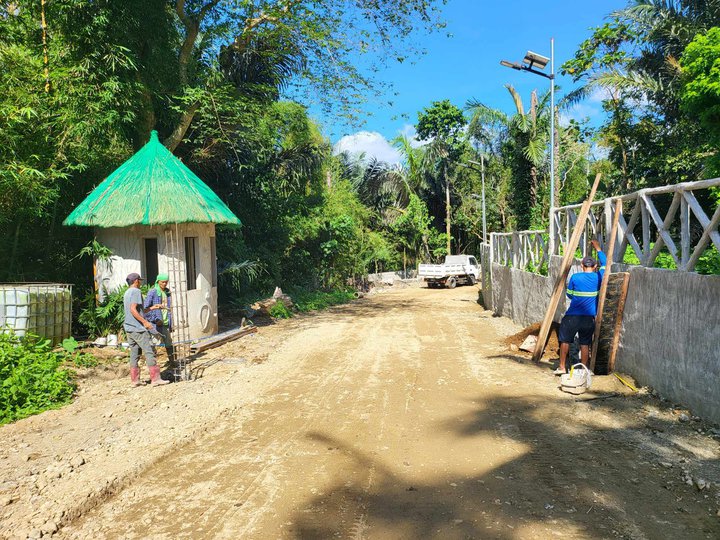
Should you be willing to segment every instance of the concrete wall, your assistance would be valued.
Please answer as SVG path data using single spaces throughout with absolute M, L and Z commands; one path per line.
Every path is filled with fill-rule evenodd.
M 628 267 L 631 276 L 625 308 L 616 368 L 633 376 L 640 384 L 653 387 L 664 397 L 689 407 L 696 413 L 716 423 L 720 423 L 720 310 L 720 276 L 705 276 L 689 273 L 639 267 Z M 486 307 L 525 326 L 542 320 L 560 268 L 561 257 L 552 257 L 548 278 L 494 264 L 485 266 L 492 272 L 483 271 L 483 286 L 489 285 L 488 294 L 483 290 Z M 565 309 L 565 296 L 554 318 L 559 321 Z M 618 271 L 627 269 L 616 265 Z
M 398 280 L 408 280 L 417 278 L 417 270 L 413 269 L 410 269 L 405 272 L 401 270 L 393 272 L 385 272 L 368 274 L 367 278 L 368 282 L 377 283 L 384 283 L 391 284 Z
M 553 256 L 550 263 L 547 277 L 540 275 L 492 263 L 492 273 L 488 272 L 487 280 L 490 284 L 492 298 L 486 306 L 493 310 L 496 314 L 511 318 L 516 322 L 525 326 L 542 321 L 556 280 L 559 273 L 562 257 Z M 559 322 L 566 308 L 566 297 L 562 296 L 555 315 L 555 320 Z M 579 261 L 571 270 L 570 274 L 580 270 Z
M 96 229 L 97 240 L 114 252 L 110 265 L 98 263 L 96 280 L 100 290 L 116 290 L 125 284 L 125 277 L 132 272 L 137 272 L 145 277 L 146 267 L 144 248 L 144 238 L 156 238 L 158 245 L 158 266 L 160 274 L 169 270 L 168 262 L 169 248 L 166 244 L 165 235 L 166 226 L 135 226 L 124 228 Z M 217 281 L 212 277 L 216 267 L 212 259 L 211 239 L 215 237 L 215 224 L 193 224 L 179 224 L 177 231 L 180 238 L 180 263 L 185 264 L 184 237 L 197 237 L 196 265 L 197 264 L 196 288 L 187 292 L 189 339 L 195 339 L 212 335 L 217 333 L 217 287 L 212 284 Z M 171 276 L 170 289 L 175 289 Z
M 631 275 L 623 320 L 623 327 L 616 365 L 619 370 L 632 374 L 640 384 L 651 386 L 663 396 L 690 407 L 695 413 L 720 424 L 720 276 L 704 276 L 690 273 L 634 267 L 629 270 Z

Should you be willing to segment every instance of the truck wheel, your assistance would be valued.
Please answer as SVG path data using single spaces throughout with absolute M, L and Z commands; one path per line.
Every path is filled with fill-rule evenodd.
M 468 278 L 468 282 L 470 286 L 474 286 L 476 284 L 476 280 L 474 276 L 475 275 L 469 275 Z
M 450 277 L 446 280 L 445 284 L 447 288 L 451 289 L 455 288 L 457 283 L 455 278 L 454 277 Z

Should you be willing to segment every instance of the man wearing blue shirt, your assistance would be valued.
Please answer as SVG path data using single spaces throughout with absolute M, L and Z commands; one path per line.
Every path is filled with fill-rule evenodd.
M 600 263 L 600 270 L 596 273 L 597 261 L 591 257 L 585 257 L 582 261 L 582 272 L 577 272 L 570 277 L 567 286 L 567 296 L 570 300 L 570 304 L 561 322 L 558 339 L 560 343 L 560 359 L 559 366 L 554 372 L 557 376 L 566 373 L 566 361 L 569 351 L 570 343 L 574 342 L 575 334 L 579 337 L 581 360 L 584 365 L 588 367 L 589 347 L 592 342 L 594 332 L 599 292 L 605 270 L 606 256 L 601 250 L 598 240 L 592 240 L 592 245 L 596 249 Z

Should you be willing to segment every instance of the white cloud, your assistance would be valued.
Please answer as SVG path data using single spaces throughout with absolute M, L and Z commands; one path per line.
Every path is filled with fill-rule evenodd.
M 574 105 L 560 114 L 559 122 L 563 126 L 569 125 L 570 120 L 581 121 L 588 117 L 591 121 L 603 112 L 600 107 L 590 104 L 580 103 L 575 105 Z
M 379 160 L 392 164 L 399 164 L 401 161 L 400 153 L 387 141 L 383 135 L 377 132 L 361 131 L 354 134 L 344 136 L 334 145 L 333 150 L 334 154 L 338 154 L 346 151 L 352 154 L 357 154 L 365 153 L 368 158 L 374 157 Z
M 595 87 L 592 92 L 588 98 L 589 101 L 595 103 L 601 103 L 605 100 L 611 99 L 612 97 L 611 91 L 607 88 L 601 87 Z
M 422 141 L 417 140 L 417 132 L 414 125 L 410 124 L 406 124 L 398 131 L 399 135 L 405 136 L 410 142 L 411 147 L 416 148 L 429 144 L 430 140 Z

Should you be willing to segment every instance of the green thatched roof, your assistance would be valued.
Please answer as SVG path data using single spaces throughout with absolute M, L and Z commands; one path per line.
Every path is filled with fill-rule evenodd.
M 240 224 L 239 220 L 211 189 L 164 146 L 159 142 L 156 130 L 152 132 L 149 142 L 97 186 L 88 196 L 64 221 L 64 225 L 106 227 L 122 227 L 134 225 L 160 225 L 176 223 L 207 223 Z

